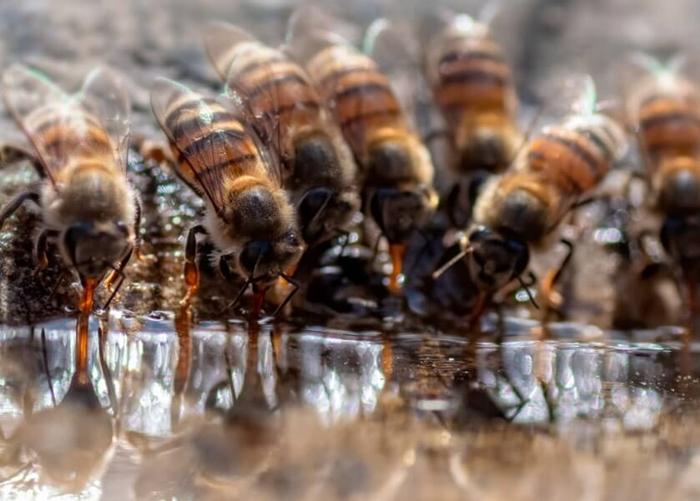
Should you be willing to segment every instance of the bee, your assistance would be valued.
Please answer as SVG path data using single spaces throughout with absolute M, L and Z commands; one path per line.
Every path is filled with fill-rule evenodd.
M 3 97 L 8 110 L 31 142 L 38 158 L 35 163 L 42 183 L 37 188 L 16 195 L 0 212 L 0 225 L 26 201 L 34 201 L 41 209 L 42 227 L 35 242 L 35 253 L 39 269 L 48 265 L 48 245 L 55 242 L 62 258 L 79 276 L 83 289 L 80 312 L 91 312 L 95 287 L 108 275 L 107 283 L 110 287 L 118 280 L 114 294 L 124 281 L 123 272 L 136 246 L 140 219 L 139 201 L 126 176 L 126 154 L 129 132 L 129 99 L 116 76 L 106 69 L 96 69 L 88 75 L 80 92 L 70 97 L 41 74 L 21 65 L 13 65 L 3 75 Z
M 185 280 L 188 290 L 182 305 L 188 305 L 198 287 L 199 275 L 197 264 L 198 246 L 197 235 L 206 234 L 215 247 L 218 266 L 224 276 L 230 279 L 240 276 L 246 278 L 239 297 L 251 284 L 255 293 L 253 311 L 254 317 L 260 311 L 266 290 L 279 278 L 294 282 L 284 271 L 296 264 L 304 248 L 300 237 L 294 209 L 283 186 L 279 166 L 263 147 L 245 117 L 245 111 L 234 107 L 233 101 L 224 97 L 214 98 L 205 97 L 176 82 L 161 78 L 156 81 L 151 93 L 151 103 L 154 114 L 167 137 L 176 162 L 173 168 L 180 179 L 204 199 L 206 205 L 204 220 L 189 230 L 185 251 Z
M 481 182 L 490 174 L 502 172 L 514 159 L 524 140 L 517 123 L 518 101 L 512 74 L 501 47 L 493 38 L 489 25 L 464 14 L 453 16 L 439 33 L 430 40 L 426 54 L 426 71 L 435 102 L 445 121 L 447 128 L 447 135 L 453 151 L 452 171 L 468 183 L 463 187 L 458 182 L 448 198 L 448 214 L 455 226 L 463 227 L 467 224 L 469 214 L 462 214 L 461 208 L 472 204 L 474 194 L 469 195 L 468 184 Z
M 662 244 L 689 282 L 691 293 L 698 278 L 697 262 L 700 257 L 699 244 L 696 235 L 700 228 L 700 92 L 697 86 L 681 73 L 682 59 L 678 58 L 665 64 L 642 55 L 637 60 L 644 72 L 627 99 L 628 114 L 639 141 L 642 156 L 645 162 L 653 200 L 653 210 L 664 219 L 661 226 L 660 237 Z
M 578 97 L 569 116 L 544 129 L 529 141 L 513 166 L 500 175 L 488 181 L 476 201 L 474 209 L 474 221 L 461 243 L 462 251 L 445 266 L 434 273 L 436 277 L 459 259 L 465 259 L 471 279 L 483 293 L 500 289 L 515 279 L 522 281 L 521 277 L 529 263 L 530 248 L 546 246 L 558 225 L 583 197 L 599 184 L 614 163 L 624 152 L 627 144 L 623 129 L 614 119 L 595 111 L 595 85 L 590 77 L 572 80 Z M 573 247 L 570 242 L 563 241 L 569 248 L 569 253 L 559 269 L 548 274 L 542 281 L 544 297 L 553 302 L 554 286 L 563 268 L 570 260 Z
M 279 157 L 282 170 L 283 186 L 290 194 L 291 201 L 296 208 L 302 237 L 309 247 L 343 233 L 353 215 L 359 208 L 359 197 L 356 190 L 356 167 L 352 155 L 305 70 L 282 51 L 265 45 L 249 34 L 232 25 L 217 23 L 210 26 L 205 37 L 208 54 L 221 78 L 225 80 L 228 93 L 239 93 L 238 99 L 245 103 L 254 119 L 252 124 L 261 139 Z
M 434 168 L 427 149 L 411 124 L 388 78 L 370 56 L 330 35 L 319 50 L 314 51 L 307 65 L 308 71 L 332 113 L 352 151 L 360 172 L 364 209 L 369 213 L 388 243 L 393 266 L 389 289 L 395 292 L 399 290 L 399 279 L 406 242 L 410 236 L 433 212 L 437 205 L 437 195 L 433 187 Z

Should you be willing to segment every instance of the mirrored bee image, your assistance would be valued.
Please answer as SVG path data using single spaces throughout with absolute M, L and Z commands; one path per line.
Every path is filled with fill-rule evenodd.
M 628 119 L 638 139 L 651 199 L 650 210 L 662 218 L 658 235 L 666 252 L 670 257 L 682 281 L 686 282 L 688 305 L 692 313 L 697 305 L 695 298 L 699 276 L 700 242 L 697 236 L 700 230 L 700 92 L 696 84 L 683 73 L 683 58 L 679 57 L 664 63 L 642 54 L 635 57 L 637 67 L 636 77 L 627 90 L 627 109 Z
M 305 70 L 281 50 L 267 46 L 239 28 L 226 23 L 213 23 L 206 29 L 205 42 L 210 59 L 226 86 L 226 93 L 246 106 L 254 119 L 251 124 L 263 143 L 279 158 L 283 187 L 289 192 L 291 202 L 296 208 L 302 238 L 309 247 L 345 233 L 350 220 L 360 205 L 356 184 L 356 168 L 352 154 Z
M 433 275 L 437 277 L 462 258 L 466 261 L 469 277 L 482 293 L 492 294 L 516 279 L 523 284 L 523 276 L 529 264 L 531 250 L 550 246 L 560 223 L 601 181 L 617 159 L 625 153 L 627 143 L 624 131 L 615 120 L 596 111 L 596 94 L 593 80 L 585 75 L 567 82 L 568 91 L 579 97 L 573 101 L 569 116 L 554 124 L 545 127 L 528 142 L 513 166 L 501 175 L 489 180 L 475 202 L 474 221 L 461 242 L 462 251 Z M 557 303 L 555 285 L 571 256 L 574 244 L 562 239 L 569 252 L 559 268 L 551 270 L 542 280 L 541 287 L 544 299 L 555 307 Z
M 319 19 L 306 18 L 299 12 L 292 19 L 298 23 L 291 26 L 291 45 L 305 47 L 308 57 L 300 55 L 307 63 L 307 69 L 351 149 L 358 166 L 364 211 L 369 215 L 388 242 L 393 269 L 390 280 L 390 289 L 395 292 L 400 290 L 400 274 L 407 240 L 433 213 L 437 205 L 437 195 L 433 187 L 434 169 L 430 155 L 402 106 L 389 80 L 372 57 L 330 31 L 331 26 L 312 26 Z
M 246 281 L 239 296 L 252 284 L 254 294 L 253 316 L 257 317 L 263 302 L 266 290 L 279 278 L 293 282 L 288 273 L 296 264 L 304 249 L 294 209 L 283 186 L 279 163 L 262 145 L 251 127 L 243 109 L 235 108 L 233 100 L 223 97 L 213 98 L 205 97 L 174 81 L 161 78 L 156 81 L 151 93 L 151 103 L 154 114 L 167 137 L 176 162 L 173 168 L 181 180 L 204 199 L 206 206 L 203 221 L 189 230 L 185 252 L 185 279 L 188 290 L 182 305 L 189 304 L 198 287 L 198 235 L 205 234 L 215 247 L 214 259 L 223 276 L 231 280 L 242 276 Z
M 78 275 L 83 288 L 80 311 L 87 314 L 92 310 L 94 290 L 103 279 L 114 291 L 107 304 L 111 301 L 124 280 L 124 271 L 137 245 L 140 216 L 139 200 L 126 178 L 126 155 L 129 133 L 129 99 L 120 81 L 109 69 L 96 69 L 88 75 L 80 92 L 69 96 L 41 73 L 21 65 L 13 65 L 2 75 L 3 97 L 6 107 L 31 144 L 37 158 L 35 162 L 41 181 L 39 186 L 16 195 L 0 212 L 0 226 L 26 201 L 32 201 L 40 207 L 42 225 L 35 242 L 35 254 L 38 268 L 46 267 L 50 245 L 56 246 L 64 263 Z
M 465 14 L 446 14 L 441 28 L 429 41 L 425 59 L 426 74 L 431 87 L 435 104 L 439 109 L 445 122 L 452 157 L 449 166 L 457 180 L 445 202 L 448 216 L 453 226 L 463 228 L 468 224 L 478 187 L 490 174 L 503 172 L 515 158 L 517 151 L 524 142 L 518 123 L 518 100 L 512 73 L 503 50 L 493 36 L 489 23 L 494 13 L 490 2 L 484 7 L 478 19 Z

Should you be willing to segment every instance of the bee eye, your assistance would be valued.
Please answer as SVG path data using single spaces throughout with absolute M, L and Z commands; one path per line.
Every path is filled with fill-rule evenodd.
M 286 235 L 285 240 L 287 244 L 293 247 L 297 247 L 301 246 L 301 241 L 298 235 L 294 232 L 290 232 Z

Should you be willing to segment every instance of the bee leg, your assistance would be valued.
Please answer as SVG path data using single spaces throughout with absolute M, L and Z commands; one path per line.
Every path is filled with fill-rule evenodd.
M 49 388 L 52 401 L 54 408 L 56 405 L 56 399 L 52 382 L 52 380 L 48 363 L 48 354 L 47 350 L 45 329 L 42 327 L 41 334 L 42 360 L 42 363 L 45 375 L 47 379 L 47 383 Z
M 104 310 L 108 309 L 113 300 L 116 296 L 121 288 L 126 278 L 124 270 L 131 258 L 134 251 L 133 245 L 122 259 L 117 267 L 105 282 L 105 285 L 108 290 L 112 290 L 112 293 L 105 304 L 102 309 Z M 116 286 L 113 286 L 114 282 L 118 282 Z
M 134 249 L 137 260 L 141 258 L 141 243 L 140 230 L 142 218 L 142 206 L 139 197 L 135 194 L 134 199 L 136 209 L 133 232 L 135 237 L 134 245 Z
M 0 229 L 3 226 L 5 221 L 15 212 L 16 212 L 23 203 L 28 200 L 33 201 L 36 205 L 40 205 L 40 197 L 39 193 L 32 191 L 28 191 L 17 194 L 0 210 Z
M 375 262 L 378 256 L 379 251 L 379 247 L 381 243 L 381 241 L 384 236 L 383 234 L 379 234 L 374 244 L 373 249 L 371 263 Z
M 275 317 L 281 312 L 297 292 L 300 288 L 300 284 L 295 280 L 284 273 L 280 273 L 280 277 L 293 287 L 292 289 L 287 295 L 283 301 L 273 312 L 272 316 Z
M 546 303 L 546 315 L 553 309 L 556 310 L 562 306 L 563 299 L 560 293 L 555 290 L 555 286 L 560 279 L 568 265 L 569 265 L 573 256 L 574 244 L 570 241 L 565 239 L 561 239 L 561 243 L 567 247 L 567 253 L 560 265 L 556 270 L 550 269 L 542 280 L 541 287 Z
M 45 229 L 39 235 L 36 241 L 34 251 L 35 260 L 37 264 L 34 272 L 35 274 L 45 269 L 48 265 L 48 256 L 47 252 L 49 239 L 52 239 L 57 237 L 59 233 L 57 231 Z
M 203 225 L 196 225 L 189 230 L 186 244 L 185 255 L 185 259 L 184 276 L 187 289 L 186 295 L 180 303 L 184 306 L 189 305 L 194 295 L 197 291 L 199 283 L 199 272 L 196 260 L 198 251 L 197 242 L 197 234 L 208 234 Z

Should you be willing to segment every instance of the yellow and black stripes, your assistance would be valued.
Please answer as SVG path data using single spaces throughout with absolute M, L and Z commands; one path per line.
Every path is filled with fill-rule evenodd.
M 263 178 L 267 175 L 260 160 L 257 144 L 242 122 L 220 103 L 213 99 L 202 97 L 194 93 L 187 93 L 170 103 L 165 113 L 163 126 L 170 131 L 171 146 L 179 167 L 178 171 L 185 181 L 196 190 L 207 194 L 215 204 L 223 204 L 226 187 L 234 180 L 246 175 Z
M 363 157 L 368 139 L 374 136 L 373 132 L 381 128 L 395 128 L 403 131 L 406 127 L 400 104 L 390 85 L 389 80 L 369 57 L 350 47 L 337 45 L 327 48 L 315 56 L 309 64 L 309 70 L 313 78 L 317 83 L 323 97 L 330 105 L 345 137 L 357 157 Z
M 665 94 L 652 94 L 641 102 L 638 114 L 638 123 L 639 133 L 646 151 L 651 157 L 684 155 L 691 156 L 700 156 L 700 102 L 696 99 L 691 99 Z

